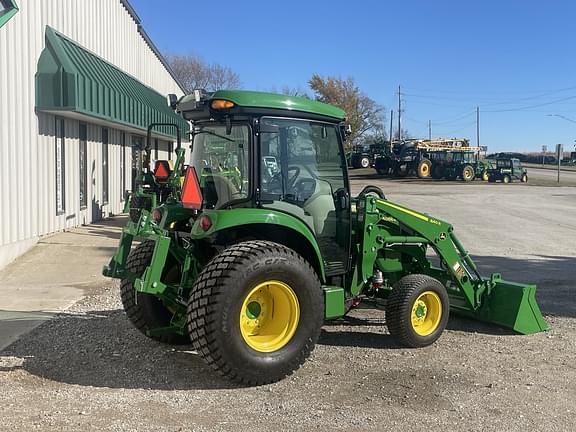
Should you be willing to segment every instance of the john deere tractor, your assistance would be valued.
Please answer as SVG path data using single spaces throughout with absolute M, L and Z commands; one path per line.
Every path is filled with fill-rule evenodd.
M 136 169 L 135 190 L 128 194 L 125 203 L 124 213 L 129 213 L 130 219 L 134 222 L 138 221 L 143 209 L 150 211 L 167 200 L 170 195 L 174 194 L 175 196 L 179 193 L 181 180 L 180 179 L 183 174 L 185 151 L 181 145 L 181 131 L 178 125 L 171 123 L 151 123 L 147 129 L 147 137 L 145 146 L 138 151 L 138 157 Z M 151 143 L 151 135 L 153 130 L 162 127 L 169 127 L 175 129 L 177 138 L 176 155 L 176 161 L 173 166 L 172 161 L 162 160 L 156 161 L 153 170 L 150 165 Z
M 126 224 L 117 251 L 103 271 L 105 275 L 120 279 L 121 298 L 129 321 L 148 337 L 168 343 L 189 343 L 216 372 L 238 383 L 257 385 L 277 381 L 292 373 L 307 359 L 317 342 L 324 321 L 343 317 L 359 300 L 384 309 L 389 332 L 402 346 L 423 347 L 434 343 L 443 332 L 451 312 L 500 325 L 525 334 L 549 329 L 535 299 L 536 286 L 506 281 L 498 273 L 483 277 L 447 222 L 388 200 L 379 188 L 367 185 L 358 195 L 352 197 L 343 148 L 345 113 L 336 107 L 298 97 L 243 91 L 220 91 L 213 93 L 196 91 L 174 103 L 172 107 L 193 123 L 193 150 L 179 199 L 171 199 L 149 212 L 143 209 L 138 222 Z M 213 157 L 215 147 L 226 145 L 231 156 L 226 167 L 237 171 L 237 179 L 222 174 L 220 157 Z

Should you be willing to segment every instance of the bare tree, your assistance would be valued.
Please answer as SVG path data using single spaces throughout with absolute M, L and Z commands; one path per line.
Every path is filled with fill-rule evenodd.
M 168 55 L 167 59 L 175 75 L 189 93 L 195 89 L 204 89 L 208 91 L 215 91 L 221 89 L 233 89 L 241 87 L 241 82 L 238 74 L 229 67 L 221 65 L 216 63 L 210 64 L 198 56 L 190 55 Z
M 315 73 L 309 81 L 310 88 L 314 91 L 317 100 L 337 106 L 344 110 L 347 114 L 347 120 L 351 127 L 352 133 L 347 143 L 350 146 L 356 143 L 367 134 L 376 135 L 384 133 L 384 108 L 371 99 L 366 94 L 362 93 L 352 78 L 345 79 L 334 77 L 323 77 Z
M 300 86 L 296 87 L 292 87 L 285 85 L 280 88 L 275 86 L 271 86 L 268 91 L 271 93 L 281 94 L 291 96 L 303 97 L 307 99 L 313 99 L 308 92 Z

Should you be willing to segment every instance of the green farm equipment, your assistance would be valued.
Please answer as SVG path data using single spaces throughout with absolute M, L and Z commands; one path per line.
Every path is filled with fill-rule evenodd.
M 180 189 L 185 157 L 185 151 L 181 145 L 181 131 L 178 125 L 171 123 L 151 123 L 147 129 L 147 137 L 145 146 L 139 150 L 136 172 L 135 185 L 135 190 L 126 195 L 124 212 L 129 214 L 132 221 L 137 223 L 143 209 L 150 211 L 158 206 L 167 200 L 169 196 L 174 195 L 174 199 L 179 199 L 178 194 Z M 176 156 L 176 160 L 173 167 L 170 161 L 162 160 L 156 161 L 152 170 L 150 161 L 151 147 L 151 136 L 154 129 L 160 127 L 171 127 L 175 128 L 177 137 Z
M 430 158 L 432 162 L 431 174 L 433 178 L 438 179 L 444 178 L 448 180 L 452 180 L 461 179 L 462 181 L 469 182 L 475 179 L 488 180 L 488 171 L 492 168 L 491 164 L 487 161 L 479 159 L 479 152 L 480 148 L 474 147 L 462 147 L 453 149 L 445 149 L 436 152 L 430 153 Z
M 170 343 L 191 343 L 195 350 L 215 370 L 232 381 L 253 385 L 277 381 L 292 373 L 306 360 L 317 342 L 324 321 L 342 317 L 360 301 L 384 309 L 389 332 L 402 346 L 421 347 L 434 343 L 441 336 L 451 312 L 503 326 L 525 335 L 549 329 L 535 299 L 536 285 L 504 281 L 498 273 L 483 277 L 447 222 L 387 200 L 380 188 L 368 185 L 356 196 L 351 196 L 343 146 L 345 113 L 336 107 L 298 97 L 243 91 L 219 91 L 211 94 L 198 90 L 174 103 L 174 108 L 193 123 L 191 159 L 178 202 L 172 199 L 150 212 L 143 210 L 137 223 L 129 222 L 124 229 L 117 252 L 103 271 L 106 276 L 121 279 L 121 299 L 130 322 L 148 337 Z M 234 180 L 217 169 L 223 161 L 214 155 L 214 147 L 226 144 L 227 170 L 234 169 L 238 177 Z
M 488 181 L 491 182 L 501 181 L 503 183 L 507 184 L 515 180 L 518 180 L 525 184 L 528 180 L 527 170 L 523 168 L 519 159 L 515 158 L 501 158 L 495 160 L 495 168 L 488 170 Z

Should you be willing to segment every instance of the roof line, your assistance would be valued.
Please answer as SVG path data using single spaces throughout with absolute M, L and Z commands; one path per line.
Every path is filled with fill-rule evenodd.
M 187 91 L 184 86 L 176 76 L 173 70 L 170 66 L 166 59 L 159 50 L 144 29 L 142 25 L 141 20 L 134 8 L 130 3 L 129 0 L 119 0 L 133 19 L 136 23 L 138 32 L 140 33 L 146 43 L 178 85 L 184 94 L 187 94 Z

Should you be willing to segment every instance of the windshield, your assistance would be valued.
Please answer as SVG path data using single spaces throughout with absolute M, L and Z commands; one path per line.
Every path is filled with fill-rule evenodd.
M 226 125 L 211 124 L 197 126 L 193 139 L 193 147 L 191 161 L 191 165 L 195 168 L 203 194 L 203 207 L 209 209 L 218 208 L 234 200 L 249 198 L 249 154 L 250 132 L 248 125 L 232 125 L 231 133 L 226 135 Z

